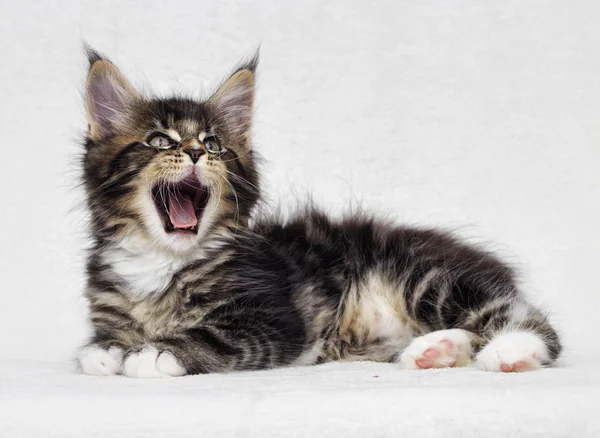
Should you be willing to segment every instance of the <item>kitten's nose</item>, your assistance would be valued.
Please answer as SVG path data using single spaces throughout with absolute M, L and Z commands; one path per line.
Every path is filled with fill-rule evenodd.
M 187 147 L 183 149 L 184 152 L 190 156 L 194 164 L 198 162 L 199 158 L 204 154 L 204 150 L 202 148 L 196 147 Z

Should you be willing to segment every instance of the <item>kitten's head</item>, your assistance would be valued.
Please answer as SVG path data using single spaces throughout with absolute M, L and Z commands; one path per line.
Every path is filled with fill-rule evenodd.
M 258 180 L 250 139 L 255 73 L 257 57 L 238 68 L 207 101 L 200 101 L 184 98 L 157 99 L 144 97 L 135 90 L 114 64 L 89 49 L 88 54 L 90 64 L 85 97 L 88 127 L 84 160 L 84 175 L 88 204 L 91 210 L 94 236 L 102 241 L 114 241 L 134 237 L 158 248 L 180 252 L 191 251 L 215 234 L 231 232 L 244 225 L 258 197 Z

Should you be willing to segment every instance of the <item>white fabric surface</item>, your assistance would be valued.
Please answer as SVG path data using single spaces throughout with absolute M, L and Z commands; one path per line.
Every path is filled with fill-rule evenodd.
M 93 377 L 74 374 L 68 364 L 27 361 L 11 361 L 0 364 L 0 436 L 13 438 L 24 437 L 315 437 L 541 437 L 600 437 L 600 377 L 593 362 L 574 367 L 564 363 L 561 367 L 520 374 L 495 374 L 468 368 L 444 370 L 404 371 L 391 364 L 361 363 L 335 363 L 318 366 L 216 375 L 203 375 L 157 380 L 140 380 L 121 377 Z

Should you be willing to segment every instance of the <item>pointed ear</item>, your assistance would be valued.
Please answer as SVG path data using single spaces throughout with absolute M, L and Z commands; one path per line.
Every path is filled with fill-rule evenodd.
M 227 122 L 227 128 L 235 135 L 249 137 L 252 121 L 254 94 L 255 71 L 259 57 L 256 55 L 251 61 L 238 68 L 220 88 L 215 93 L 208 101 L 209 105 Z
M 87 49 L 88 58 L 90 62 L 90 69 L 88 74 L 86 90 L 86 106 L 90 137 L 96 139 L 102 138 L 115 130 L 124 119 L 133 103 L 140 97 L 130 84 L 117 68 L 110 62 L 91 49 Z

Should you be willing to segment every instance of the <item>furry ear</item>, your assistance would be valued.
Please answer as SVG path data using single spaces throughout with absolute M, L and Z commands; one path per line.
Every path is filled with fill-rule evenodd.
M 225 119 L 228 129 L 236 135 L 241 136 L 249 136 L 252 120 L 254 93 L 255 72 L 258 61 L 258 51 L 257 54 L 248 62 L 239 67 L 225 82 L 208 101 L 209 105 L 221 116 Z
M 89 127 L 89 134 L 91 138 L 98 139 L 103 138 L 114 130 L 125 117 L 130 107 L 140 97 L 135 90 L 117 68 L 109 61 L 90 48 L 86 48 L 90 66 L 87 80 L 86 93 L 86 108 Z

